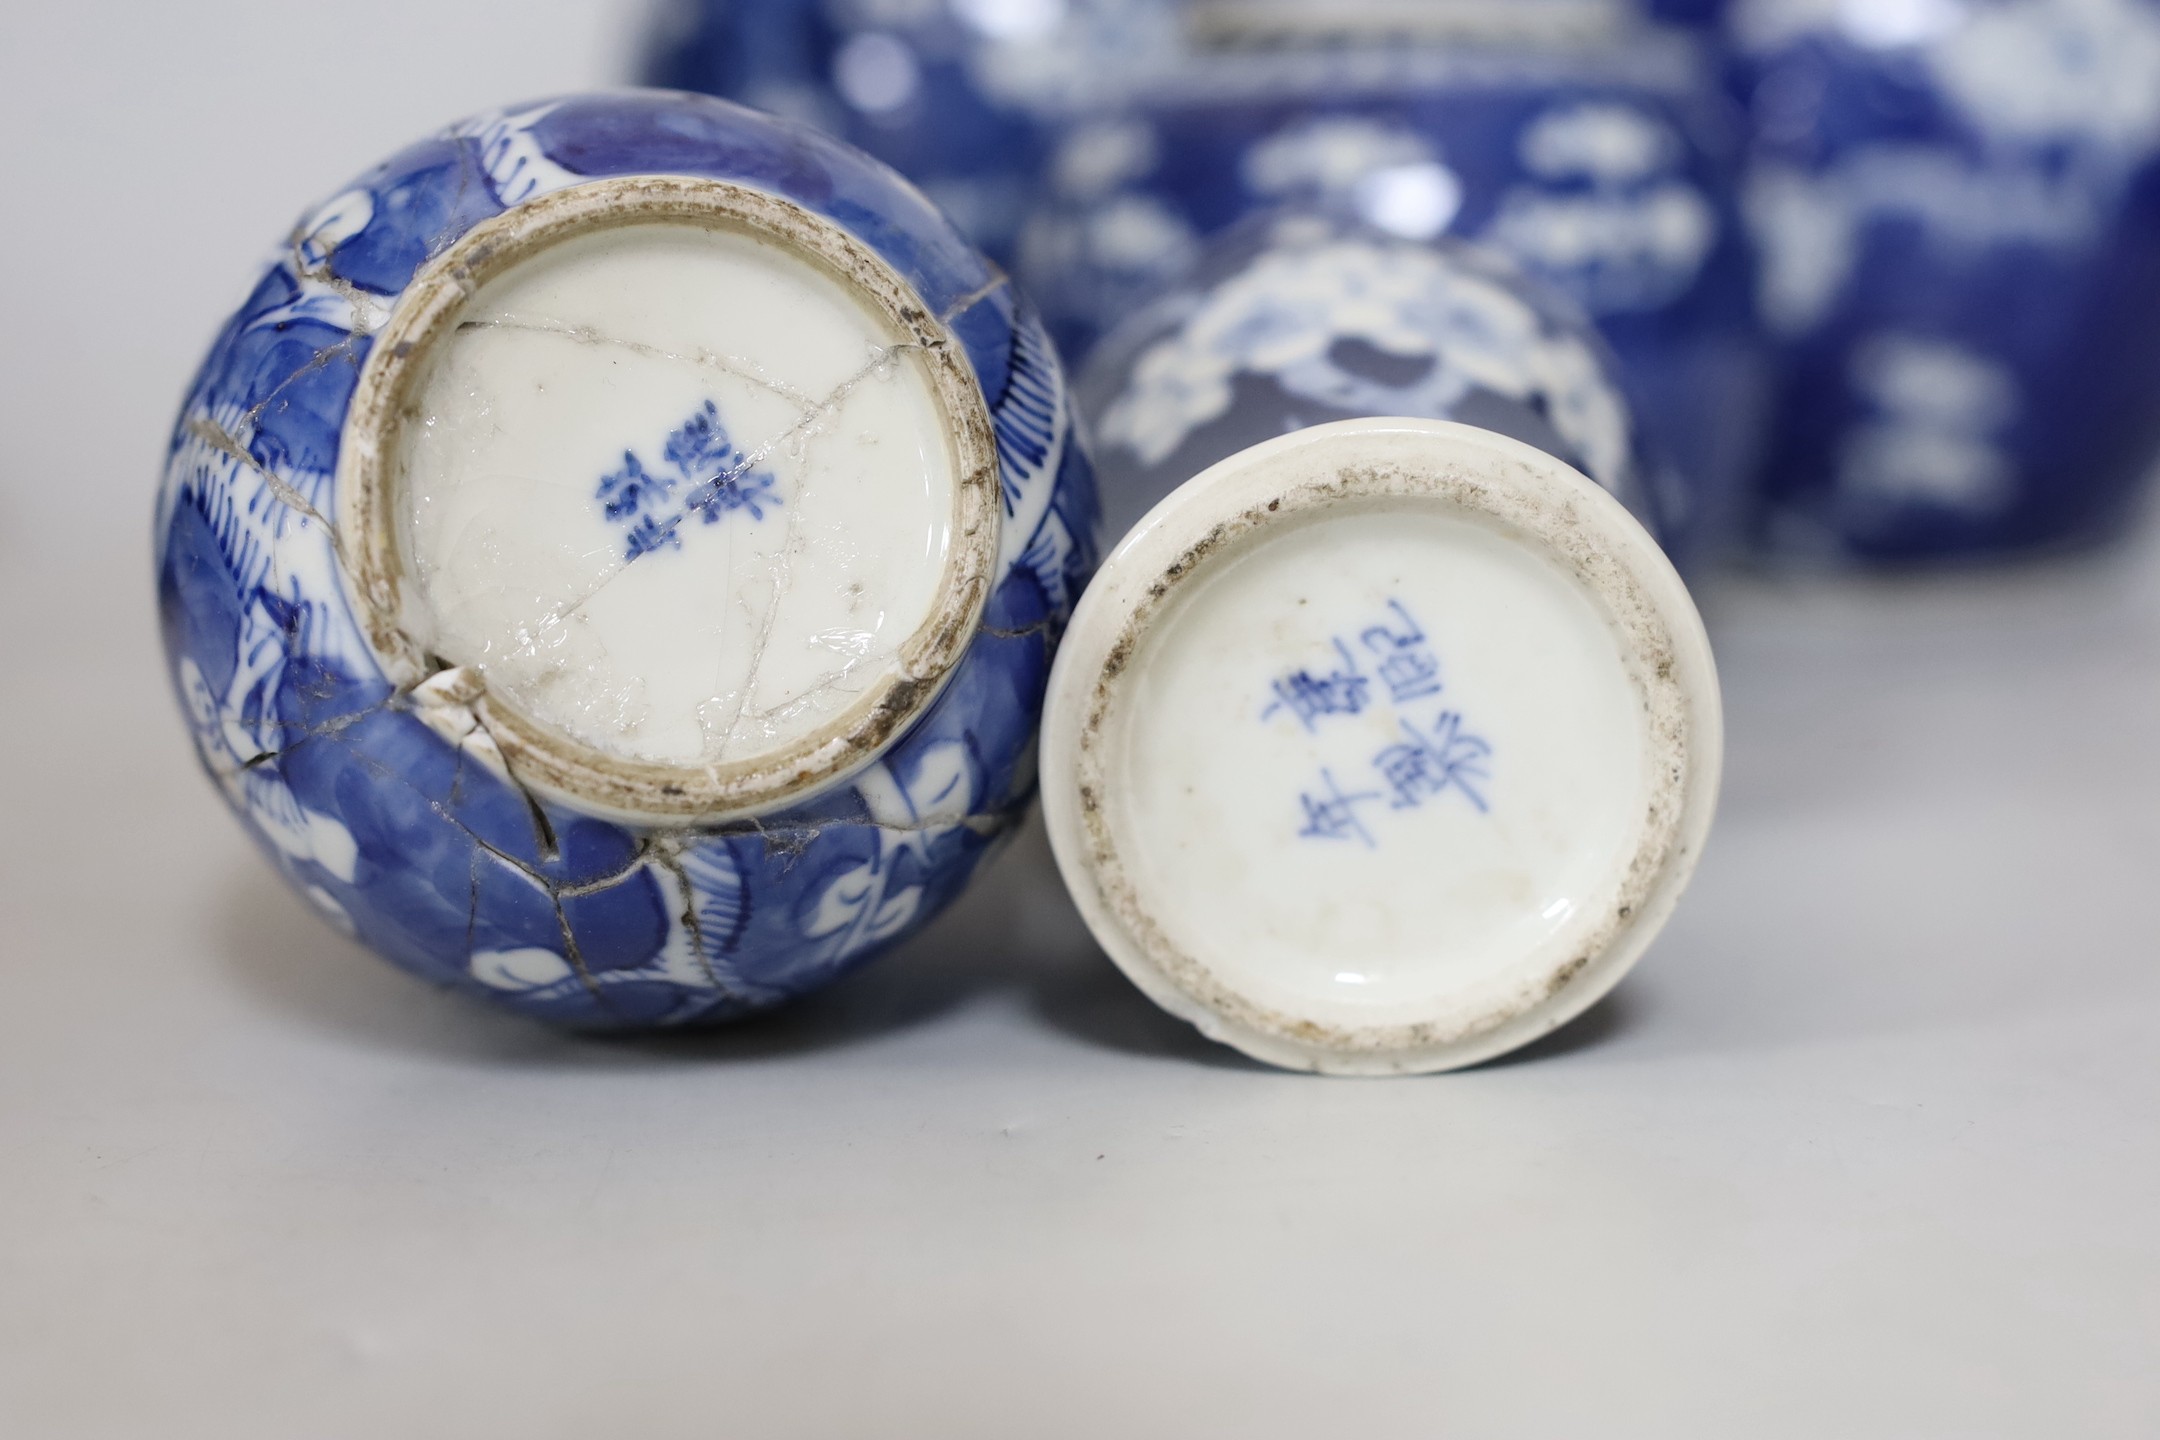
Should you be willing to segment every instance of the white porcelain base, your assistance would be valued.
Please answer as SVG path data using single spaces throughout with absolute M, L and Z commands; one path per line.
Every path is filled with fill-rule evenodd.
M 715 181 L 652 177 L 591 183 L 545 196 L 477 226 L 419 276 L 374 344 L 355 399 L 340 476 L 341 522 L 372 640 L 390 674 L 424 698 L 430 722 L 476 734 L 528 785 L 633 822 L 719 822 L 803 798 L 858 771 L 934 699 L 978 624 L 998 546 L 1000 485 L 986 405 L 956 342 L 882 259 L 836 225 L 771 194 Z
M 408 547 L 429 627 L 423 642 L 447 663 L 478 668 L 492 690 L 532 717 L 608 754 L 683 766 L 759 758 L 801 743 L 895 670 L 904 644 L 935 610 L 952 540 L 954 459 L 928 373 L 891 326 L 835 277 L 761 237 L 683 223 L 605 228 L 558 244 L 484 284 L 440 347 L 402 431 Z
M 1722 751 L 1717 686 L 1706 637 L 1684 586 L 1649 536 L 1607 494 L 1547 455 L 1497 435 L 1439 421 L 1366 420 L 1313 428 L 1240 454 L 1195 479 L 1151 514 L 1112 557 L 1082 603 L 1053 677 L 1044 756 L 1045 805 L 1060 863 L 1098 940 L 1149 995 L 1218 1038 L 1276 1064 L 1345 1074 L 1451 1069 L 1512 1049 L 1577 1015 L 1634 963 L 1684 886 L 1709 826 Z

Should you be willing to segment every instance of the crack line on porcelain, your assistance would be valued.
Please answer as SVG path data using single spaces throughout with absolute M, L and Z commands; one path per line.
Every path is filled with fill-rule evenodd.
M 373 637 L 413 689 L 441 672 L 479 672 L 440 688 L 476 692 L 470 700 L 434 710 L 445 729 L 481 737 L 484 753 L 527 785 L 629 815 L 726 816 L 844 778 L 874 759 L 876 748 L 933 698 L 979 616 L 999 535 L 994 439 L 942 321 L 920 312 L 860 244 L 773 197 L 715 183 L 643 179 L 572 187 L 523 206 L 510 236 L 479 227 L 425 271 L 392 317 L 390 343 L 377 346 L 354 403 L 357 442 L 344 453 L 355 483 L 341 493 L 349 514 L 370 515 L 359 593 L 371 603 Z M 739 665 L 724 670 L 712 704 L 692 704 L 698 741 L 675 719 L 668 744 L 630 748 L 617 735 L 642 720 L 634 695 L 613 717 L 588 710 L 605 691 L 571 689 L 569 707 L 534 702 L 534 685 L 495 684 L 482 657 L 494 641 L 444 644 L 429 587 L 441 570 L 407 496 L 431 499 L 413 478 L 437 411 L 435 390 L 464 343 L 519 336 L 660 361 L 707 378 L 668 401 L 645 400 L 653 428 L 701 411 L 712 383 L 745 381 L 735 405 L 761 394 L 780 403 L 731 469 L 739 476 L 769 464 L 810 472 L 834 425 L 874 382 L 900 374 L 916 379 L 911 433 L 951 445 L 943 505 L 933 482 L 928 503 L 946 538 L 930 557 L 937 588 L 923 599 L 920 619 L 858 688 L 856 667 L 828 663 L 815 674 L 793 671 L 776 702 L 759 700 L 782 607 L 813 591 L 790 583 L 802 560 L 802 512 L 815 493 L 796 483 L 777 506 L 785 527 L 763 570 L 764 609 L 752 614 Z M 486 313 L 488 295 L 555 260 L 568 280 L 564 295 L 617 296 L 624 286 L 593 259 L 613 243 L 679 231 L 741 248 L 728 262 L 790 268 L 802 286 L 824 286 L 825 303 L 897 333 L 857 336 L 864 358 L 814 384 L 720 350 L 616 335 L 610 327 L 544 315 Z M 603 571 L 522 617 L 524 632 L 559 644 L 626 575 L 645 581 L 655 570 L 611 555 Z M 674 646 L 673 631 L 639 636 L 635 617 L 612 632 L 620 643 Z M 591 662 L 535 672 L 584 686 Z M 792 293 L 791 318 L 807 326 L 817 315 Z M 591 519 L 605 503 L 588 491 L 577 500 Z M 522 642 L 513 632 L 498 653 L 516 662 Z M 672 678 L 677 668 L 648 662 L 647 679 Z M 729 665 L 727 646 L 713 644 L 716 668 Z M 527 547 L 520 558 L 537 563 L 545 548 Z M 528 415 L 544 420 L 545 405 L 532 400 Z M 452 595 L 447 613 L 467 613 Z
M 182 409 L 159 496 L 157 566 L 171 673 L 204 768 L 285 878 L 332 923 L 428 981 L 557 1023 L 613 1028 L 679 1024 L 760 1010 L 840 974 L 939 910 L 1025 812 L 1041 679 L 1092 556 L 1093 491 L 1053 354 L 1003 276 L 968 249 L 913 191 L 863 157 L 725 105 L 680 95 L 624 94 L 558 100 L 457 124 L 394 156 L 301 218 L 220 335 Z M 980 445 L 995 488 L 994 586 L 953 682 L 862 772 L 751 815 L 617 815 L 525 785 L 529 767 L 474 670 L 404 666 L 365 634 L 365 553 L 383 538 L 347 509 L 341 466 L 367 437 L 351 424 L 354 386 L 423 265 L 510 207 L 590 182 L 676 175 L 778 195 L 850 231 L 902 276 L 912 320 L 933 313 L 953 344 L 925 358 L 979 377 L 991 424 Z
M 577 656 L 579 637 L 565 633 L 590 614 L 590 607 L 627 579 L 651 580 L 654 563 L 683 548 L 682 523 L 697 514 L 710 526 L 728 514 L 748 513 L 757 524 L 773 509 L 787 516 L 786 532 L 773 549 L 772 602 L 763 607 L 763 624 L 754 625 L 738 682 L 723 686 L 721 675 L 730 662 L 724 645 L 709 660 L 714 695 L 696 707 L 702 742 L 696 749 L 670 755 L 657 750 L 644 757 L 718 764 L 744 743 L 754 750 L 797 716 L 816 717 L 827 691 L 839 696 L 862 689 L 861 671 L 873 672 L 893 647 L 877 648 L 877 635 L 825 627 L 805 634 L 804 644 L 841 655 L 843 662 L 786 686 L 769 706 L 755 703 L 784 604 L 806 587 L 812 595 L 845 591 L 859 599 L 864 590 L 862 545 L 855 545 L 848 573 L 836 577 L 796 576 L 798 565 L 819 559 L 800 535 L 805 491 L 813 484 L 833 481 L 834 459 L 817 460 L 810 452 L 810 441 L 830 434 L 846 417 L 851 402 L 871 381 L 920 380 L 904 368 L 918 344 L 872 344 L 868 336 L 848 337 L 870 352 L 866 361 L 821 397 L 772 373 L 770 366 L 745 357 L 646 344 L 587 326 L 508 315 L 459 321 L 458 337 L 523 334 L 608 349 L 741 379 L 785 401 L 793 416 L 777 433 L 737 446 L 713 396 L 700 385 L 682 392 L 700 403 L 689 419 L 669 432 L 658 460 L 648 466 L 635 446 L 622 448 L 622 464 L 601 479 L 599 496 L 609 521 L 625 529 L 629 550 L 595 579 L 556 599 L 536 618 L 520 619 L 509 654 L 497 656 L 497 665 L 541 667 L 533 686 L 554 685 L 568 663 L 560 652 Z M 867 528 L 900 533 L 932 527 L 922 550 L 930 565 L 913 588 L 925 593 L 947 543 L 942 515 L 950 510 L 950 476 L 943 463 L 943 444 L 928 393 L 918 384 L 886 402 L 876 416 L 855 416 L 850 428 L 878 434 L 876 454 L 857 446 L 852 473 L 876 474 L 876 489 L 855 488 L 845 499 L 847 518 L 862 510 L 893 512 L 912 493 L 931 507 L 931 515 L 879 513 Z M 927 592 L 911 604 L 892 574 L 882 574 L 869 587 L 882 621 L 898 610 L 903 635 L 929 606 Z M 896 485 L 893 467 L 908 457 L 893 453 L 895 440 L 905 442 L 911 429 L 922 438 L 936 440 L 934 457 L 926 449 L 919 469 L 929 482 L 910 491 Z M 669 606 L 684 618 L 667 629 L 668 665 L 693 660 L 695 607 Z M 620 305 L 624 289 L 611 271 L 583 274 L 580 285 L 602 287 L 610 305 Z M 530 471 L 542 463 L 539 457 L 526 456 L 511 501 L 522 508 L 534 504 Z M 644 504 L 658 492 L 681 502 L 663 521 Z M 619 703 L 629 707 L 652 682 L 632 674 Z M 614 739 L 603 726 L 573 725 L 573 731 L 604 745 Z M 769 465 L 791 459 L 793 482 L 783 488 Z M 575 518 L 589 516 L 590 504 L 563 488 Z M 796 310 L 802 297 L 791 293 L 769 306 Z M 501 426 L 499 401 L 484 412 L 491 424 Z M 701 317 L 694 327 L 701 336 L 718 323 Z M 730 548 L 731 571 L 739 568 L 740 555 Z M 461 619 L 470 615 L 472 605 L 454 606 Z M 553 371 L 541 369 L 549 384 L 561 384 Z M 729 605 L 749 608 L 738 593 Z M 653 417 L 673 412 L 647 407 Z M 706 474 L 717 459 L 726 467 Z M 690 579 L 676 566 L 676 581 Z M 549 254 L 568 264 L 560 249 Z M 610 661 L 603 645 L 599 664 Z M 515 682 L 506 691 L 519 697 Z

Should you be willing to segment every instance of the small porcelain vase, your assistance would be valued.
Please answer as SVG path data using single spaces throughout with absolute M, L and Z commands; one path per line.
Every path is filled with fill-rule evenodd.
M 1048 172 L 1049 195 L 1027 228 L 1018 274 L 1075 364 L 1101 331 L 1179 273 L 1206 239 L 1242 218 L 1284 204 L 1335 205 L 1406 239 L 1459 235 L 1501 248 L 1584 307 L 1619 356 L 1629 397 L 1664 463 L 1657 475 L 1673 548 L 1693 555 L 1736 531 L 1757 449 L 1769 382 L 1752 311 L 1752 260 L 1734 202 L 1732 116 L 1700 45 L 1672 31 L 1641 29 L 1620 15 L 1585 6 L 1563 41 L 1534 41 L 1515 30 L 1451 40 L 1445 28 L 1325 47 L 1276 37 L 1192 55 L 1175 76 L 1125 105 L 1070 127 Z M 1347 11 L 1297 12 L 1345 26 Z
M 1746 197 L 1764 257 L 1762 307 L 1785 373 L 1765 487 L 1765 533 L 1777 550 L 1809 556 L 1916 562 L 2005 555 L 2102 538 L 2121 529 L 2160 447 L 2160 6 L 2145 0 L 1961 0 L 1957 3 L 1834 6 L 1787 0 L 1735 0 L 1727 22 L 1756 137 Z
M 1219 241 L 1189 283 L 1112 333 L 1087 374 L 1112 512 L 1148 507 L 1084 595 L 1052 679 L 1042 758 L 1045 805 L 1055 854 L 1084 916 L 1109 955 L 1158 1004 L 1255 1057 L 1295 1069 L 1382 1074 L 1448 1069 L 1502 1054 L 1566 1022 L 1619 981 L 1664 923 L 1702 852 L 1719 784 L 1722 724 L 1714 666 L 1696 607 L 1650 530 L 1656 508 L 1634 456 L 1627 404 L 1596 336 L 1500 258 L 1458 242 L 1413 243 L 1328 218 L 1297 216 L 1260 221 Z
M 1059 122 L 1104 102 L 1143 75 L 1167 69 L 1184 48 L 1184 9 L 1178 0 L 817 0 L 680 0 L 661 15 L 644 73 L 654 83 L 713 93 L 812 120 L 906 173 L 999 263 L 1009 263 Z
M 204 765 L 273 863 L 333 924 L 433 983 L 571 1027 L 636 1028 L 732 1017 L 813 989 L 916 928 L 952 898 L 1030 803 L 1036 728 L 1053 645 L 1093 561 L 1094 493 L 1047 337 L 998 274 L 898 176 L 846 146 L 725 102 L 675 94 L 629 92 L 555 100 L 473 119 L 399 153 L 302 217 L 212 349 L 177 423 L 157 516 L 159 596 L 172 675 Z

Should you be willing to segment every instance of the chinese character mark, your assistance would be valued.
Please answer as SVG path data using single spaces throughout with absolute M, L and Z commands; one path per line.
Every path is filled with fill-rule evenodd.
M 1367 628 L 1359 638 L 1366 652 L 1378 658 L 1379 675 L 1396 705 L 1437 695 L 1443 690 L 1439 664 L 1429 648 L 1428 637 L 1399 600 L 1388 601 L 1399 625 L 1392 627 L 1385 623 Z
M 767 508 L 780 506 L 772 473 L 752 469 L 752 460 L 735 446 L 720 421 L 716 404 L 710 400 L 664 440 L 665 469 L 649 469 L 634 451 L 625 451 L 623 467 L 602 477 L 596 493 L 607 519 L 623 524 L 627 562 L 663 548 L 680 548 L 679 528 L 693 514 L 710 526 L 732 511 L 747 511 L 753 520 L 763 521 Z M 679 488 L 684 492 L 680 508 L 668 508 Z
M 1414 809 L 1452 789 L 1461 792 L 1481 814 L 1490 812 L 1482 786 L 1492 778 L 1486 763 L 1493 749 L 1484 739 L 1463 732 L 1461 715 L 1443 711 L 1428 733 L 1402 720 L 1405 742 L 1388 748 L 1374 758 L 1373 764 L 1394 792 L 1392 809 Z
M 1345 793 L 1330 771 L 1322 769 L 1323 790 L 1317 794 L 1309 792 L 1300 795 L 1305 822 L 1298 833 L 1301 837 L 1336 841 L 1357 839 L 1368 848 L 1377 848 L 1376 841 L 1357 813 L 1358 804 L 1378 802 L 1386 798 L 1378 792 Z
M 1338 639 L 1334 644 L 1343 666 L 1321 675 L 1305 669 L 1274 682 L 1270 690 L 1275 699 L 1261 712 L 1264 720 L 1280 711 L 1289 710 L 1310 733 L 1320 718 L 1330 715 L 1358 715 L 1370 702 L 1370 680 L 1360 672 L 1349 648 Z

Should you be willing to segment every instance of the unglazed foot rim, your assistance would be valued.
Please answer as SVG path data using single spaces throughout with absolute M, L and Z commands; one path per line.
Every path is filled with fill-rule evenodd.
M 1161 503 L 1110 556 L 1076 613 L 1052 674 L 1043 745 L 1043 802 L 1060 868 L 1088 925 L 1109 956 L 1154 1002 L 1258 1060 L 1294 1069 L 1369 1075 L 1432 1072 L 1472 1065 L 1525 1045 L 1573 1019 L 1619 982 L 1658 933 L 1691 877 L 1712 821 L 1722 764 L 1722 714 L 1707 635 L 1687 589 L 1650 534 L 1587 477 L 1531 447 L 1465 425 L 1391 418 L 1319 426 L 1225 459 Z M 1280 578 L 1342 576 L 1354 567 L 1314 568 L 1309 555 L 1326 553 L 1322 526 L 1381 526 L 1337 532 L 1337 546 L 1422 527 L 1466 575 L 1486 554 L 1525 588 L 1503 622 L 1470 624 L 1464 632 L 1499 679 L 1485 695 L 1547 694 L 1509 668 L 1512 635 L 1545 603 L 1554 617 L 1547 635 L 1585 641 L 1555 668 L 1584 696 L 1582 736 L 1530 714 L 1559 738 L 1540 752 L 1568 761 L 1619 747 L 1641 762 L 1618 766 L 1608 794 L 1583 800 L 1584 831 L 1616 837 L 1611 846 L 1577 839 L 1539 810 L 1540 829 L 1571 874 L 1607 877 L 1518 948 L 1512 903 L 1481 890 L 1464 912 L 1492 921 L 1493 945 L 1449 953 L 1437 940 L 1428 964 L 1409 923 L 1380 926 L 1391 944 L 1412 933 L 1408 960 L 1392 956 L 1400 973 L 1384 1001 L 1287 971 L 1276 931 L 1194 928 L 1212 904 L 1189 898 L 1181 883 L 1218 876 L 1224 895 L 1252 895 L 1256 928 L 1276 890 L 1306 903 L 1297 888 L 1313 858 L 1337 867 L 1351 851 L 1234 828 L 1247 812 L 1270 815 L 1283 754 L 1311 748 L 1296 729 L 1278 738 L 1224 738 L 1261 763 L 1193 778 L 1173 755 L 1200 712 L 1192 696 L 1222 694 L 1221 676 L 1178 693 L 1177 670 L 1149 668 L 1156 650 L 1203 670 L 1243 638 L 1238 626 L 1272 607 L 1293 619 Z M 1344 780 L 1354 819 L 1406 827 L 1379 838 L 1403 846 L 1363 883 L 1387 896 L 1388 878 L 1431 860 L 1461 859 L 1460 839 L 1429 839 L 1424 814 L 1393 818 L 1378 780 Z M 1365 983 L 1356 944 L 1298 952 L 1332 980 Z M 1454 802 L 1448 836 L 1483 834 L 1465 790 Z M 1195 839 L 1212 825 L 1233 859 L 1258 861 L 1241 873 Z M 1158 799 L 1173 768 L 1198 799 Z M 1261 713 L 1233 697 L 1208 715 Z M 1540 874 L 1528 861 L 1522 882 L 1527 897 Z M 1474 675 L 1448 694 L 1478 691 Z
M 693 177 L 643 176 L 594 181 L 538 197 L 481 223 L 421 269 L 375 337 L 348 411 L 338 469 L 338 531 L 356 612 L 386 674 L 403 689 L 446 689 L 469 710 L 520 784 L 586 811 L 637 825 L 711 824 L 762 813 L 839 783 L 874 762 L 937 697 L 979 629 L 997 559 L 1002 502 L 996 446 L 986 403 L 960 345 L 885 260 L 839 226 L 777 195 L 727 182 Z M 544 721 L 428 651 L 403 535 L 400 430 L 417 413 L 431 351 L 457 330 L 464 309 L 489 281 L 558 243 L 621 226 L 684 224 L 751 238 L 822 273 L 890 329 L 892 355 L 910 354 L 922 366 L 951 450 L 952 507 L 945 561 L 928 614 L 898 648 L 885 672 L 823 724 L 778 748 L 746 758 L 679 764 L 611 753 Z

